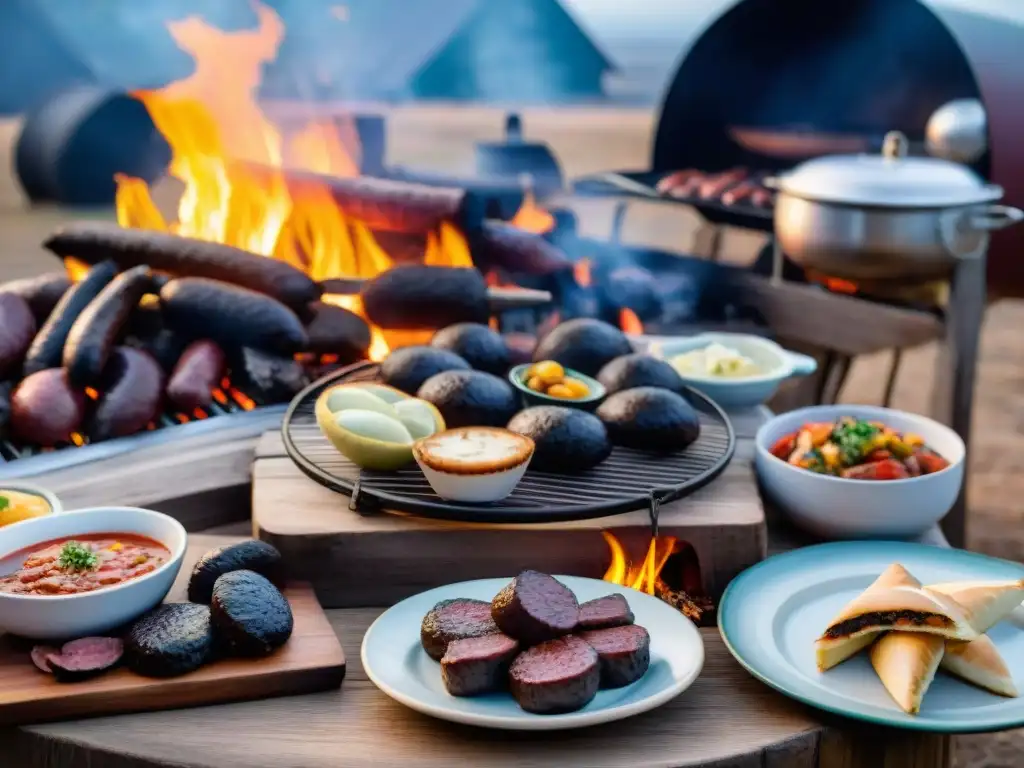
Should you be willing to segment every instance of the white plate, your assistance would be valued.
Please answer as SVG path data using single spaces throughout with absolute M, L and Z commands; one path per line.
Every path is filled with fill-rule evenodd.
M 599 691 L 594 700 L 577 712 L 555 715 L 540 715 L 524 712 L 507 693 L 468 698 L 452 697 L 442 685 L 439 663 L 430 658 L 420 645 L 420 628 L 423 616 L 440 601 L 455 598 L 469 598 L 490 601 L 512 578 L 490 579 L 451 584 L 413 596 L 390 608 L 373 623 L 364 636 L 361 652 L 362 665 L 371 681 L 387 695 L 406 706 L 433 717 L 471 725 L 512 730 L 553 730 L 583 727 L 623 719 L 658 707 L 688 688 L 700 673 L 704 659 L 703 643 L 697 628 L 680 612 L 659 599 L 637 591 L 598 580 L 567 576 L 557 576 L 582 602 L 616 592 L 625 596 L 634 614 L 636 623 L 648 629 L 651 639 L 651 662 L 649 671 L 641 680 L 621 689 Z

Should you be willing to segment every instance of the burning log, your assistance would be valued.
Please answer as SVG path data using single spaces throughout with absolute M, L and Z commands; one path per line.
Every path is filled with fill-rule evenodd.
M 572 269 L 573 264 L 562 251 L 539 235 L 505 224 L 494 222 L 486 222 L 480 230 L 470 235 L 470 240 L 474 256 L 486 261 L 490 267 L 497 267 L 512 273 L 522 273 L 541 276 Z
M 78 222 L 59 229 L 44 242 L 44 247 L 62 258 L 72 257 L 93 264 L 112 258 L 122 270 L 145 264 L 154 270 L 182 277 L 208 278 L 234 284 L 272 297 L 294 309 L 301 309 L 320 297 L 320 287 L 303 272 L 281 261 L 260 256 L 230 246 L 154 231 L 122 228 L 118 224 L 103 222 Z

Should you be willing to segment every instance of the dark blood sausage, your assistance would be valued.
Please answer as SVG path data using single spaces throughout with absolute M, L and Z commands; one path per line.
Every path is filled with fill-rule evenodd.
M 11 413 L 11 397 L 15 384 L 10 381 L 0 382 L 0 437 L 4 434 L 10 421 Z
M 14 293 L 0 293 L 0 378 L 15 373 L 21 364 L 36 334 L 36 321 L 26 300 Z
M 184 350 L 174 368 L 166 388 L 166 395 L 173 404 L 183 411 L 190 412 L 194 409 L 208 407 L 213 400 L 212 390 L 219 386 L 226 371 L 226 362 L 224 353 L 217 344 L 209 340 L 201 340 L 192 343 Z
M 303 367 L 291 357 L 280 357 L 245 347 L 231 356 L 229 363 L 231 381 L 257 403 L 262 405 L 280 403 L 289 401 L 310 383 Z
M 435 330 L 460 322 L 487 323 L 489 312 L 486 281 L 478 270 L 471 268 L 455 268 L 414 265 L 390 269 L 363 285 L 361 292 L 363 307 L 370 321 L 384 329 Z
M 455 640 L 485 636 L 498 633 L 499 629 L 491 617 L 491 604 L 484 601 L 465 598 L 458 598 L 441 601 L 426 614 L 421 624 L 421 643 L 424 649 L 431 658 L 440 661 L 446 652 L 448 645 Z
M 663 195 L 668 194 L 674 189 L 679 187 L 692 179 L 702 174 L 692 168 L 673 172 L 663 177 L 657 182 L 656 191 Z
M 60 649 L 51 646 L 41 645 L 35 645 L 30 652 L 30 657 L 34 665 L 41 671 L 49 674 L 53 673 L 49 663 L 48 657 L 60 654 Z
M 312 318 L 305 327 L 308 337 L 308 350 L 318 354 L 336 354 L 342 363 L 364 359 L 371 342 L 371 330 L 364 319 L 343 307 L 321 302 L 314 302 L 308 306 L 308 311 Z
M 66 291 L 36 335 L 26 355 L 24 366 L 24 374 L 29 375 L 45 369 L 55 368 L 61 365 L 65 343 L 72 326 L 83 311 L 116 276 L 117 268 L 113 261 L 105 261 L 91 268 L 84 278 Z
M 264 294 L 216 280 L 203 278 L 180 278 L 168 282 L 159 293 L 165 319 L 169 328 L 190 339 L 211 338 L 224 348 L 248 346 L 283 355 L 291 355 L 305 349 L 308 343 L 307 334 L 298 316 L 284 304 Z
M 188 600 L 195 603 L 208 604 L 212 597 L 213 588 L 218 578 L 224 574 L 240 570 L 249 570 L 264 576 L 274 582 L 281 583 L 282 556 L 279 551 L 268 543 L 258 540 L 249 540 L 213 549 L 203 555 L 196 563 L 191 574 L 188 587 Z
M 578 631 L 601 629 L 633 624 L 635 618 L 624 595 L 615 593 L 580 604 L 579 611 Z
M 21 296 L 28 304 L 38 324 L 44 323 L 65 292 L 71 287 L 72 281 L 64 270 L 44 274 L 37 277 L 20 279 L 0 284 L 0 293 L 12 293 Z
M 134 347 L 150 354 L 158 363 L 163 371 L 169 376 L 173 371 L 184 350 L 188 346 L 189 340 L 169 329 L 162 329 L 151 335 L 139 336 L 134 336 L 126 341 L 126 345 Z
M 737 168 L 710 176 L 702 183 L 698 191 L 699 197 L 703 199 L 713 199 L 721 197 L 729 188 L 741 182 L 748 172 L 743 168 Z
M 223 281 L 271 296 L 289 306 L 300 308 L 319 298 L 321 292 L 317 284 L 301 271 L 281 261 L 257 255 L 225 245 L 147 230 L 123 228 L 114 223 L 89 221 L 70 224 L 52 234 L 44 243 L 45 247 L 62 258 L 70 256 L 92 264 L 111 258 L 123 269 L 146 265 L 157 271 L 181 277 L 200 277 Z
M 473 258 L 482 258 L 491 266 L 514 272 L 538 276 L 550 275 L 559 271 L 571 270 L 572 263 L 561 249 L 545 240 L 543 236 L 507 224 L 487 222 L 471 237 Z
M 519 642 L 501 633 L 457 640 L 450 643 L 441 661 L 441 677 L 446 689 L 452 696 L 474 696 L 501 690 L 506 687 L 509 667 L 519 650 Z
M 98 441 L 133 434 L 145 428 L 160 413 L 163 394 L 164 374 L 157 362 L 146 352 L 127 347 L 116 347 L 112 353 L 99 383 L 100 396 L 89 421 L 88 433 L 91 440 Z
M 293 631 L 294 621 L 289 602 L 269 580 L 253 571 L 241 570 L 228 573 L 218 578 L 214 585 L 210 602 L 211 619 L 218 642 L 231 655 L 245 657 L 258 657 L 267 656 L 286 643 Z
M 721 197 L 721 201 L 724 205 L 731 206 L 749 199 L 760 188 L 755 182 L 749 181 L 744 181 L 734 186 L 723 193 Z
M 591 631 L 581 633 L 580 637 L 596 651 L 599 657 L 601 684 L 601 688 L 619 688 L 637 681 L 647 672 L 650 662 L 650 637 L 645 627 L 633 624 Z
M 68 334 L 63 351 L 63 365 L 68 370 L 70 382 L 76 387 L 93 386 L 98 382 L 112 350 L 126 324 L 139 302 L 152 286 L 150 268 L 143 265 L 130 269 L 115 277 L 83 311 L 74 322 Z
M 595 697 L 600 685 L 600 666 L 597 652 L 581 638 L 571 635 L 540 643 L 521 654 L 513 661 L 509 673 L 509 684 L 512 695 L 522 709 L 536 714 L 552 714 L 569 712 L 581 709 Z
M 502 631 L 526 645 L 532 645 L 570 633 L 577 626 L 579 607 L 575 596 L 570 589 L 549 575 L 528 569 L 520 574 L 496 595 L 491 604 L 491 616 Z
M 150 677 L 171 677 L 194 671 L 212 659 L 214 655 L 214 640 L 210 607 L 191 603 L 169 603 L 158 607 L 134 623 L 125 637 L 125 661 L 129 669 L 138 674 Z
M 75 682 L 91 678 L 116 666 L 123 656 L 124 648 L 121 639 L 109 637 L 86 637 L 66 643 L 59 651 L 46 657 L 48 668 L 59 682 Z
M 79 430 L 83 423 L 85 400 L 83 393 L 71 387 L 64 368 L 55 368 L 34 373 L 24 379 L 15 389 L 11 397 L 10 427 L 13 434 L 23 441 L 44 446 L 50 446 L 71 440 L 71 434 Z

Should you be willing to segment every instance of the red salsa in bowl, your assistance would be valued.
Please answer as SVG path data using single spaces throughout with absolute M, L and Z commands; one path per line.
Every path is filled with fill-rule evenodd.
M 0 594 L 47 596 L 73 595 L 115 586 L 155 571 L 171 559 L 170 549 L 155 540 L 138 534 L 118 533 L 100 533 L 66 537 L 41 543 L 14 553 L 0 560 L 0 573 L 6 572 L 13 563 L 16 570 L 0 577 Z

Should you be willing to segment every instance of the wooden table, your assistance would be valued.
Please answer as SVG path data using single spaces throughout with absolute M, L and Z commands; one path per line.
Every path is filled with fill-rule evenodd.
M 585 766 L 592 768 L 695 766 L 722 768 L 946 768 L 950 762 L 949 738 L 866 726 L 845 719 L 828 717 L 772 691 L 745 672 L 728 653 L 716 628 L 701 629 L 706 651 L 705 667 L 694 685 L 675 700 L 654 711 L 614 724 L 584 730 L 537 734 L 481 730 L 451 724 L 422 716 L 390 700 L 368 681 L 358 659 L 361 637 L 382 608 L 349 608 L 327 612 L 349 659 L 348 675 L 341 690 L 315 695 L 142 715 L 112 717 L 0 731 L 0 765 L 22 768 L 147 768 L 179 766 L 202 768 L 339 768 L 358 766 L 409 768 L 447 768 L 454 765 L 502 768 Z M 770 549 L 776 551 L 807 543 L 770 515 Z M 752 432 L 745 427 L 735 461 L 750 461 Z M 932 543 L 942 543 L 941 535 L 933 535 Z

